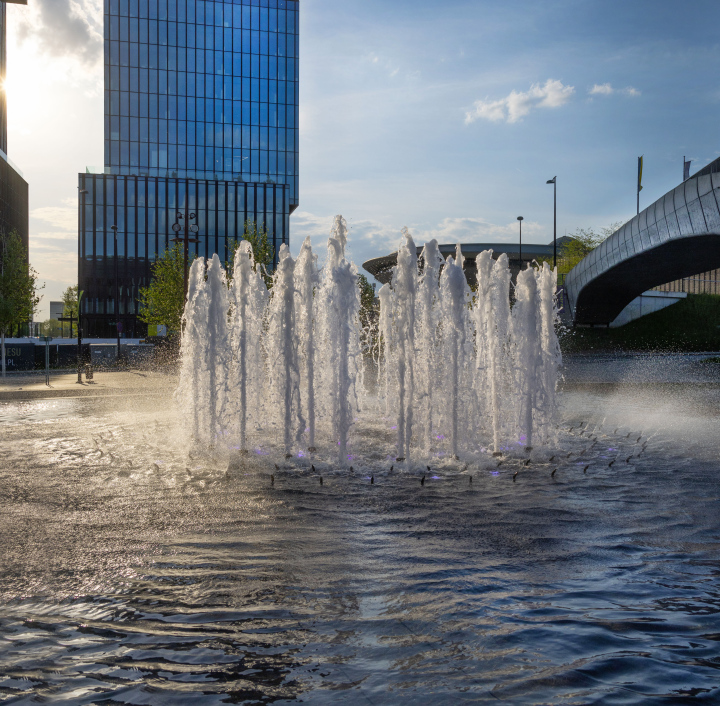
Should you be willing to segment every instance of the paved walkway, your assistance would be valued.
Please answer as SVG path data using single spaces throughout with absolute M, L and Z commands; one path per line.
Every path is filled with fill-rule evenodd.
M 0 402 L 8 400 L 20 400 L 62 397 L 117 395 L 160 395 L 169 393 L 175 388 L 177 380 L 176 375 L 145 371 L 103 371 L 95 372 L 93 381 L 86 382 L 84 375 L 82 384 L 77 384 L 77 373 L 68 373 L 59 371 L 50 375 L 50 386 L 45 385 L 45 373 L 8 373 L 5 378 L 0 378 Z
M 616 385 L 639 384 L 688 384 L 717 385 L 720 381 L 720 365 L 718 361 L 720 353 L 648 354 L 640 353 L 628 354 L 576 354 L 563 356 L 563 386 L 578 384 L 609 384 Z

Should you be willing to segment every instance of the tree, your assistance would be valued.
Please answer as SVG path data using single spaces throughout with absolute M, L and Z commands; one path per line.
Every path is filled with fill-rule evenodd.
M 232 271 L 235 255 L 240 243 L 244 240 L 250 243 L 252 249 L 255 266 L 255 271 L 259 266 L 269 289 L 272 285 L 272 265 L 274 257 L 274 249 L 271 243 L 266 229 L 262 225 L 259 229 L 255 221 L 246 221 L 244 225 L 244 230 L 242 240 L 234 240 L 229 243 L 230 261 L 225 263 L 229 282 L 232 278 Z
M 167 327 L 169 333 L 179 333 L 181 329 L 181 324 L 184 307 L 184 253 L 183 244 L 178 242 L 168 249 L 151 266 L 152 276 L 149 287 L 139 289 L 139 307 L 138 318 L 145 323 L 163 325 Z
M 360 319 L 364 327 L 375 316 L 375 291 L 364 274 L 358 274 L 358 287 L 360 291 Z
M 2 376 L 6 375 L 6 361 L 5 338 L 9 330 L 16 326 L 30 321 L 40 301 L 37 291 L 37 273 L 28 262 L 28 254 L 17 231 L 13 230 L 9 233 L 0 232 L 0 325 Z
M 42 336 L 48 336 L 53 338 L 60 337 L 62 329 L 61 322 L 56 319 L 48 319 L 40 324 L 40 332 Z
M 618 222 L 602 228 L 597 232 L 592 229 L 577 228 L 574 232 L 569 235 L 570 240 L 561 246 L 558 253 L 558 274 L 566 274 L 591 252 L 618 229 L 622 224 Z M 548 257 L 547 261 L 552 265 L 552 259 Z
M 184 283 L 184 252 L 182 243 L 176 243 L 166 251 L 151 266 L 151 279 L 149 287 L 139 289 L 139 307 L 138 318 L 145 323 L 167 326 L 168 333 L 180 333 L 185 302 Z M 274 252 L 265 228 L 258 228 L 255 222 L 246 221 L 244 229 L 243 240 L 247 240 L 251 245 L 256 265 L 262 268 L 266 283 L 269 287 L 272 282 L 272 264 Z M 225 263 L 229 281 L 232 276 L 232 262 L 240 241 L 233 241 L 228 244 L 232 260 Z
M 72 317 L 74 321 L 71 326 L 70 337 L 75 336 L 77 331 L 78 311 L 79 311 L 78 298 L 79 288 L 77 284 L 76 286 L 68 287 L 63 294 L 63 318 L 68 318 Z
M 375 291 L 364 274 L 358 274 L 358 287 L 360 291 L 360 307 L 359 316 L 362 332 L 363 343 L 367 348 L 373 348 L 377 341 L 377 325 L 378 313 L 375 301 Z

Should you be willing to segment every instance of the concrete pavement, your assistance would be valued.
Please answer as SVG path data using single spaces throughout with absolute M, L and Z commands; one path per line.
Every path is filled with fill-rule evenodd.
M 149 371 L 98 371 L 94 373 L 94 379 L 88 383 L 83 375 L 83 384 L 77 384 L 77 373 L 70 373 L 62 371 L 51 373 L 49 387 L 45 383 L 45 371 L 38 373 L 8 373 L 5 378 L 0 378 L 0 401 L 42 399 L 46 398 L 118 395 L 159 395 L 172 393 L 178 381 L 176 375 Z

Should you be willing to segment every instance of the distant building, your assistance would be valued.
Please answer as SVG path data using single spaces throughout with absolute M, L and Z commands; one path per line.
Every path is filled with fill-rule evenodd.
M 26 250 L 29 250 L 29 203 L 28 184 L 24 179 L 21 170 L 8 158 L 7 111 L 6 91 L 0 88 L 0 231 L 7 232 L 16 230 L 21 237 Z M 6 3 L 27 5 L 27 0 L 0 0 L 0 84 L 5 84 L 7 60 L 6 41 L 7 10 Z
M 512 276 L 514 280 L 522 265 L 526 266 L 534 261 L 542 259 L 549 260 L 552 264 L 553 250 L 553 244 L 547 245 L 530 244 L 522 243 L 522 259 L 518 243 L 476 243 L 468 244 L 462 243 L 461 250 L 464 259 L 464 271 L 469 284 L 474 287 L 477 282 L 477 276 L 476 257 L 483 251 L 492 250 L 494 259 L 498 258 L 503 253 L 507 255 Z M 397 252 L 369 260 L 362 267 L 382 283 L 389 283 L 392 277 L 392 273 L 397 263 Z M 456 244 L 439 245 L 441 255 L 445 258 L 456 255 Z M 417 256 L 421 255 L 424 246 L 417 246 Z M 560 249 L 560 239 L 558 239 L 558 253 Z
M 58 320 L 63 316 L 64 310 L 64 302 L 50 301 L 50 319 Z
M 149 284 L 152 262 L 169 247 L 178 212 L 195 214 L 199 241 L 190 251 L 206 258 L 217 252 L 222 262 L 229 260 L 229 245 L 242 237 L 246 220 L 266 229 L 277 256 L 280 245 L 289 241 L 289 217 L 298 204 L 298 0 L 241 0 L 133 2 L 105 0 L 104 28 L 105 98 L 105 166 L 79 175 L 79 286 L 82 291 L 83 334 L 93 336 L 113 336 L 119 320 L 127 337 L 145 335 L 148 328 L 137 319 L 138 290 Z M 115 301 L 115 242 L 111 226 L 117 226 L 119 302 Z

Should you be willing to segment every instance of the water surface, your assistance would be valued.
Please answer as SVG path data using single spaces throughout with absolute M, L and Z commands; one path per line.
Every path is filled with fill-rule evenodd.
M 720 516 L 717 445 L 720 390 L 700 385 L 569 386 L 563 394 L 563 426 L 559 451 L 534 450 L 528 467 L 520 453 L 498 467 L 492 459 L 466 469 L 438 462 L 430 470 L 390 471 L 383 437 L 371 434 L 357 445 L 352 474 L 320 464 L 313 474 L 308 461 L 256 454 L 237 465 L 184 454 L 170 400 L 50 400 L 0 404 L 0 703 L 155 704 L 273 703 L 444 704 L 470 703 L 561 704 L 719 703 L 720 695 Z

